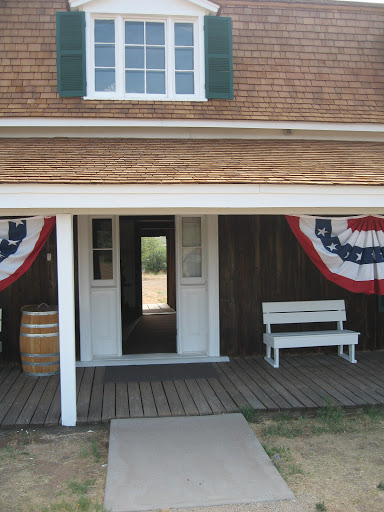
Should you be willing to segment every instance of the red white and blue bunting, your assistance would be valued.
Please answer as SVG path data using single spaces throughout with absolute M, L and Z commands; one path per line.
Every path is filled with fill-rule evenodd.
M 27 271 L 34 261 L 45 243 L 55 224 L 55 217 L 29 217 L 31 218 L 9 219 L 4 219 L 0 220 L 0 291 L 5 289 Z
M 370 294 L 384 294 L 384 216 L 330 217 L 296 216 L 285 216 L 296 237 L 307 254 L 327 279 L 352 292 Z

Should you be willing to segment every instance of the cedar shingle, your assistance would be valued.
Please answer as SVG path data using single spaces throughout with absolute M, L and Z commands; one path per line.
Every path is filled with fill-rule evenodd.
M 384 186 L 384 144 L 375 142 L 284 140 L 208 140 L 163 139 L 37 138 L 18 139 L 0 139 L 0 183 L 87 183 L 124 184 L 201 183 L 253 184 L 361 185 Z
M 66 9 L 66 0 L 3 0 L 0 4 L 0 60 L 2 67 L 0 106 L 0 117 L 89 117 L 187 119 L 268 120 L 384 123 L 384 8 L 380 6 L 323 1 L 282 2 L 222 0 L 222 15 L 233 18 L 234 80 L 235 100 L 212 100 L 205 102 L 173 102 L 81 101 L 76 98 L 59 98 L 56 89 L 55 11 Z

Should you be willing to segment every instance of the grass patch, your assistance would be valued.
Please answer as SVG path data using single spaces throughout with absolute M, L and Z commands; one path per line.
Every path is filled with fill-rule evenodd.
M 378 408 L 377 406 L 371 405 L 367 405 L 363 410 L 363 415 L 365 415 L 369 420 L 373 422 L 377 422 L 383 420 L 384 418 L 384 408 L 382 407 Z
M 8 458 L 15 459 L 17 455 L 17 453 L 14 447 L 12 446 L 6 446 L 2 451 L 2 453 L 0 457 L 0 460 L 4 460 Z
M 261 444 L 269 457 L 276 468 L 284 477 L 291 476 L 298 474 L 304 474 L 299 464 L 292 461 L 292 456 L 289 447 L 282 446 L 278 447 L 274 446 L 269 446 L 266 444 Z
M 58 503 L 51 504 L 47 507 L 43 507 L 40 512 L 73 512 L 74 510 L 84 512 L 110 512 L 97 502 L 92 503 L 90 499 L 86 497 L 80 497 L 75 504 L 66 501 L 62 501 Z
M 263 434 L 268 437 L 280 437 L 293 438 L 303 436 L 305 432 L 304 431 L 307 422 L 306 418 L 301 417 L 297 418 L 293 418 L 290 416 L 277 416 L 274 420 L 273 424 L 266 426 L 263 430 Z
M 24 456 L 28 457 L 30 456 L 29 452 L 23 451 L 18 451 L 15 447 L 10 445 L 11 446 L 7 446 L 1 450 L 0 461 L 10 459 L 16 459 L 20 456 Z
M 320 433 L 339 433 L 344 432 L 348 429 L 349 425 L 347 424 L 345 412 L 343 408 L 334 405 L 328 402 L 326 406 L 319 409 L 317 416 L 321 423 L 324 428 L 320 428 Z
M 98 444 L 96 440 L 92 440 L 91 447 L 93 457 L 95 462 L 99 462 L 100 460 L 100 452 L 98 446 Z
M 347 416 L 345 411 L 342 407 L 334 405 L 329 399 L 327 405 L 319 409 L 315 418 L 310 418 L 306 416 L 293 417 L 288 413 L 281 414 L 277 416 L 262 429 L 262 433 L 265 437 L 270 438 L 276 437 L 293 438 L 311 435 L 336 434 L 366 431 L 368 429 L 375 428 L 379 422 L 384 421 L 384 408 L 381 407 L 369 406 L 359 409 L 355 414 Z
M 316 502 L 316 506 L 315 507 L 316 511 L 322 512 L 326 512 L 327 510 L 327 508 L 324 502 L 325 501 L 317 503 Z
M 67 482 L 68 489 L 70 489 L 75 496 L 76 494 L 75 502 L 67 500 L 63 500 L 61 501 L 42 508 L 41 512 L 73 512 L 74 510 L 82 512 L 108 512 L 98 501 L 94 502 L 86 495 L 89 489 L 95 482 L 94 480 L 88 479 L 82 482 L 79 482 L 76 477 Z
M 300 465 L 296 463 L 292 462 L 287 464 L 286 465 L 284 468 L 284 475 L 287 476 L 291 476 L 299 474 L 303 474 L 303 471 Z
M 257 411 L 252 408 L 249 404 L 242 406 L 238 408 L 239 413 L 243 414 L 243 415 L 246 420 L 246 421 L 251 423 L 256 421 L 258 417 L 258 415 Z
M 89 450 L 86 446 L 82 447 L 79 453 L 79 458 L 82 459 L 88 458 L 91 455 Z
M 262 445 L 268 456 L 272 459 L 274 458 L 277 459 L 276 454 L 280 457 L 288 457 L 289 459 L 290 452 L 289 448 L 284 446 L 278 447 L 273 446 L 269 447 L 268 445 L 264 444 L 262 444 Z
M 384 491 L 384 481 L 381 481 L 377 486 L 378 489 Z
M 101 456 L 97 441 L 95 439 L 93 440 L 92 440 L 90 448 L 86 446 L 82 447 L 79 453 L 79 458 L 84 459 L 89 457 L 93 457 L 94 460 L 97 464 L 100 460 Z
M 88 479 L 82 482 L 78 482 L 76 478 L 73 479 L 67 482 L 67 487 L 71 490 L 73 494 L 82 495 L 86 494 L 91 486 L 95 484 L 95 480 Z

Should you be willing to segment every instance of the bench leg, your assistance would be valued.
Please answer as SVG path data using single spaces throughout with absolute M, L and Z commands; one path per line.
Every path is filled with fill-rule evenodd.
M 344 346 L 342 345 L 338 346 L 338 355 L 351 363 L 357 363 L 357 361 L 355 358 L 355 345 L 353 344 L 349 345 L 348 346 L 348 355 L 344 353 Z
M 279 368 L 279 349 L 274 348 L 274 359 L 272 359 L 271 354 L 271 346 L 267 345 L 266 346 L 266 355 L 264 358 L 269 364 L 275 368 Z

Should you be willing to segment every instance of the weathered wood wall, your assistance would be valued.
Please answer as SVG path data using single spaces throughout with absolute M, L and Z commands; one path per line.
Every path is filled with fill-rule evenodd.
M 54 305 L 58 305 L 57 270 L 56 231 L 55 227 L 36 259 L 26 273 L 11 285 L 0 293 L 0 307 L 3 311 L 3 329 L 0 335 L 3 342 L 3 351 L 0 355 L 0 362 L 15 363 L 20 363 L 19 337 L 21 316 L 21 307 L 32 304 L 37 305 L 43 303 Z M 79 359 L 80 351 L 79 326 L 78 282 L 77 253 L 77 220 L 75 216 L 74 221 L 75 290 L 76 336 L 76 355 Z M 46 257 L 51 254 L 51 261 Z
M 384 313 L 378 313 L 377 297 L 351 293 L 327 280 L 310 260 L 300 246 L 283 216 L 219 216 L 220 290 L 220 310 L 221 354 L 226 355 L 247 355 L 264 353 L 262 338 L 264 327 L 262 321 L 261 302 L 268 301 L 338 299 L 345 299 L 348 321 L 343 325 L 361 333 L 358 348 L 362 350 L 384 349 Z
M 348 320 L 344 326 L 361 332 L 358 348 L 367 350 L 384 349 L 384 313 L 378 313 L 377 297 L 351 293 L 328 281 L 308 258 L 295 238 L 283 216 L 219 216 L 220 270 L 220 307 L 221 351 L 222 355 L 247 355 L 264 353 L 262 338 L 264 327 L 262 323 L 261 305 L 263 301 L 309 300 L 324 299 L 345 299 Z M 0 356 L 0 361 L 20 362 L 19 340 L 20 310 L 24 305 L 46 303 L 53 305 L 57 304 L 57 278 L 56 235 L 54 230 L 32 266 L 21 278 L 0 293 L 0 306 L 3 310 L 3 331 L 0 335 L 3 342 L 3 352 Z M 77 356 L 79 356 L 79 343 L 77 330 Z M 51 254 L 51 261 L 47 262 L 47 253 Z M 75 241 L 77 239 L 75 222 Z M 75 263 L 77 251 L 75 246 Z
M 28 271 L 6 289 L 0 292 L 0 307 L 3 311 L 3 326 L 1 337 L 3 344 L 3 352 L 1 357 L 4 361 L 15 362 L 20 362 L 19 337 L 19 332 L 21 316 L 21 308 L 26 305 L 46 303 L 50 305 L 57 305 L 57 267 L 56 244 L 56 230 L 54 228 L 46 243 Z M 51 261 L 47 261 L 47 254 L 51 253 Z

